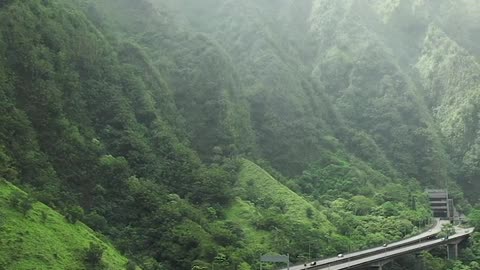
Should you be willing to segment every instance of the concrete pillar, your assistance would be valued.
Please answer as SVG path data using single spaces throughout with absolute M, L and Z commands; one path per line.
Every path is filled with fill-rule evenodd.
M 415 262 L 414 269 L 417 270 L 422 270 L 424 269 L 424 265 L 423 258 L 422 259 L 421 254 L 417 253 L 416 255 L 415 253 Z
M 458 257 L 458 244 L 454 243 L 455 244 L 447 244 L 447 256 L 448 260 L 456 260 Z

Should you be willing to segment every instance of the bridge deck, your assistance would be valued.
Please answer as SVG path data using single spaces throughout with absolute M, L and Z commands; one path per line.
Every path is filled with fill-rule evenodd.
M 328 269 L 329 265 L 331 269 L 345 269 L 343 268 L 332 268 L 335 266 L 345 265 L 346 262 L 351 263 L 353 267 L 355 265 L 352 263 L 371 258 L 368 262 L 375 262 L 377 256 L 384 258 L 395 253 L 396 251 L 406 249 L 404 248 L 418 247 L 423 248 L 419 245 L 431 243 L 435 245 L 437 240 L 430 240 L 425 242 L 424 240 L 434 236 L 440 232 L 443 224 L 450 223 L 447 221 L 437 219 L 436 225 L 430 230 L 421 234 L 393 243 L 389 244 L 388 247 L 378 247 L 347 254 L 340 258 L 336 257 L 319 260 L 315 261 L 317 265 L 313 266 L 307 265 L 306 268 L 303 264 L 290 267 L 290 270 L 317 269 Z M 457 235 L 450 237 L 449 241 L 451 241 L 452 237 L 457 237 Z M 413 245 L 416 241 L 419 244 Z M 377 253 L 382 252 L 381 255 Z M 284 268 L 280 270 L 287 270 Z M 472 232 L 468 232 L 467 235 Z M 465 233 L 461 234 L 465 236 Z M 369 254 L 373 254 L 370 257 Z M 470 230 L 474 229 L 467 229 Z
M 426 250 L 453 242 L 458 241 L 458 239 L 465 238 L 469 236 L 473 231 L 473 227 L 468 229 L 461 229 L 461 232 L 454 235 L 450 236 L 448 240 L 437 239 L 408 246 L 396 249 L 382 253 L 351 261 L 348 261 L 340 264 L 329 266 L 316 267 L 304 268 L 302 269 L 318 270 L 322 270 L 326 269 L 331 270 L 335 270 L 350 269 L 363 266 L 366 266 L 376 262 L 379 262 L 398 257 L 408 254 L 421 251 Z

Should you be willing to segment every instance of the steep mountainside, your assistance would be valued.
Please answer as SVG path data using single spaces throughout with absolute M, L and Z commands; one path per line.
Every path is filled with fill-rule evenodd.
M 471 209 L 459 186 L 464 187 L 473 203 L 478 200 L 480 154 L 478 81 L 480 74 L 477 11 L 480 5 L 472 0 L 425 1 L 421 0 L 242 0 L 30 0 L 9 0 L 0 2 L 0 176 L 31 193 L 36 199 L 67 215 L 74 213 L 89 226 L 109 237 L 118 248 L 144 269 L 256 269 L 259 255 L 266 252 L 291 253 L 293 263 L 307 260 L 309 256 L 326 256 L 390 242 L 420 231 L 431 214 L 423 191 L 424 187 L 448 187 L 460 210 Z M 466 262 L 471 262 L 480 249 L 473 245 Z M 408 261 L 392 267 L 408 269 Z
M 196 4 L 188 0 L 176 1 L 154 0 L 163 11 L 165 6 L 183 16 L 182 23 L 218 41 L 235 61 L 237 69 L 242 78 L 256 78 L 247 80 L 243 90 L 250 104 L 252 120 L 261 148 L 267 145 L 279 150 L 276 144 L 287 136 L 297 138 L 294 134 L 273 130 L 264 137 L 263 129 L 274 121 L 276 129 L 288 123 L 310 123 L 311 128 L 294 127 L 302 132 L 302 144 L 313 142 L 300 148 L 291 138 L 278 154 L 266 149 L 261 153 L 279 170 L 288 174 L 294 172 L 292 157 L 301 172 L 309 162 L 318 160 L 319 153 L 328 146 L 328 142 L 317 140 L 333 134 L 352 153 L 382 170 L 392 167 L 404 177 L 413 177 L 428 186 L 444 186 L 453 177 L 461 183 L 473 185 L 475 161 L 473 142 L 476 137 L 476 113 L 471 107 L 460 103 L 476 104 L 477 49 L 474 44 L 477 17 L 473 14 L 479 4 L 468 1 L 460 5 L 452 1 L 371 1 L 367 4 L 363 1 L 350 0 L 334 1 L 304 1 L 300 4 L 293 1 L 212 1 L 208 4 Z M 296 121 L 288 118 L 289 112 L 306 106 L 295 100 L 308 101 L 306 110 L 292 114 Z M 456 110 L 469 111 L 465 120 L 455 120 Z M 462 22 L 452 21 L 455 14 L 464 14 Z M 286 152 L 291 159 L 286 162 L 279 160 Z M 441 59 L 433 60 L 434 54 L 443 54 Z M 291 84 L 299 78 L 305 78 L 300 84 Z M 255 104 L 262 104 L 262 110 L 255 110 Z M 363 149 L 362 144 L 379 150 Z M 452 137 L 452 132 L 466 134 Z M 272 116 L 268 122 L 263 121 L 265 116 Z M 254 82 L 253 91 L 248 82 Z M 468 80 L 456 80 L 451 78 L 464 78 Z M 471 6 L 467 12 L 464 6 Z M 436 82 L 443 79 L 449 82 Z
M 458 177 L 468 194 L 473 198 L 477 198 L 478 181 L 480 160 L 479 143 L 479 133 L 480 75 L 480 65 L 476 58 L 465 49 L 461 47 L 437 26 L 431 26 L 425 40 L 423 54 L 416 66 L 422 79 L 425 91 L 425 96 L 436 120 L 451 149 L 451 155 L 458 168 Z
M 0 178 L 0 237 L 1 241 L 0 252 L 0 269 L 7 269 L 79 269 L 94 269 L 98 267 L 115 270 L 126 269 L 128 261 L 123 257 L 109 244 L 104 243 L 93 231 L 84 225 L 73 220 L 74 224 L 69 223 L 66 218 L 45 205 L 34 201 L 22 191 L 4 180 Z M 97 251 L 91 247 L 98 247 Z
M 248 97 L 251 110 L 252 121 L 263 156 L 282 172 L 289 174 L 303 170 L 307 164 L 318 159 L 318 153 L 330 146 L 327 137 L 334 135 L 351 151 L 358 155 L 380 161 L 385 157 L 406 177 L 414 177 L 429 185 L 439 185 L 449 178 L 446 168 L 448 163 L 438 133 L 418 92 L 415 82 L 402 66 L 404 59 L 393 51 L 407 50 L 407 48 L 390 48 L 386 41 L 390 37 L 382 35 L 391 27 L 384 22 L 384 14 L 377 10 L 377 5 L 365 5 L 360 1 L 313 1 L 309 4 L 296 5 L 291 1 L 257 3 L 253 1 L 215 1 L 209 9 L 187 0 L 170 3 L 173 9 L 185 12 L 187 18 L 198 18 L 197 13 L 204 14 L 204 20 L 197 19 L 190 24 L 199 31 L 208 33 L 210 37 L 220 42 L 236 64 L 236 68 L 245 82 L 242 92 Z M 381 152 L 378 156 L 358 147 L 352 140 L 357 141 L 360 132 Z M 211 17 L 220 18 L 217 20 L 207 20 Z M 385 163 L 377 168 L 385 168 Z

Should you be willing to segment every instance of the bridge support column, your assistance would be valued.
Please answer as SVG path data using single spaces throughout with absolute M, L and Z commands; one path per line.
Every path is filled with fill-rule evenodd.
M 424 270 L 424 264 L 423 259 L 421 255 L 422 254 L 417 253 L 416 255 L 415 253 L 415 262 L 414 269 L 417 270 Z
M 390 260 L 385 260 L 387 261 L 378 262 L 369 266 L 369 269 L 372 270 L 383 270 L 383 266 L 386 264 L 387 264 L 392 261 Z
M 458 244 L 456 243 L 452 243 L 454 244 L 447 244 L 447 256 L 448 260 L 456 260 L 458 257 Z

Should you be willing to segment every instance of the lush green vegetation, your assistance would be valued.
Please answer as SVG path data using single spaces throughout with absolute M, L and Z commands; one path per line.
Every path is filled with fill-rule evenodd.
M 478 124 L 480 57 L 478 18 L 479 4 L 473 1 L 372 0 L 368 4 L 355 0 L 281 0 L 275 1 L 199 0 L 4 0 L 0 4 L 0 176 L 32 195 L 9 195 L 15 187 L 2 182 L 0 194 L 13 197 L 8 205 L 5 198 L 0 213 L 16 217 L 5 223 L 7 238 L 20 236 L 28 247 L 13 239 L 0 249 L 0 263 L 21 269 L 42 262 L 57 268 L 81 263 L 115 268 L 126 267 L 126 260 L 98 241 L 86 241 L 94 235 L 77 221 L 84 222 L 130 258 L 129 268 L 156 269 L 258 269 L 258 255 L 266 252 L 289 253 L 294 262 L 383 244 L 421 231 L 431 216 L 423 189 L 427 187 L 448 187 L 459 209 L 469 215 L 472 224 L 480 226 L 478 199 L 480 158 Z M 429 269 L 478 269 L 479 245 L 475 235 L 458 263 L 446 263 L 440 250 L 421 256 Z M 57 241 L 64 232 L 57 226 L 90 232 L 68 244 Z M 47 231 L 49 249 L 40 250 L 32 244 L 33 231 Z M 411 269 L 411 257 L 396 262 L 391 269 Z M 50 211 L 45 204 L 63 214 L 72 225 L 64 225 L 63 217 Z M 72 256 L 74 250 L 81 250 L 84 257 Z
M 40 202 L 35 201 L 25 193 L 3 179 L 0 179 L 0 257 L 0 268 L 5 269 L 120 269 L 126 269 L 128 260 L 120 254 L 111 245 L 106 243 L 92 230 L 79 222 L 69 223 L 66 218 Z M 90 259 L 90 246 L 97 246 L 96 257 L 92 260 Z

